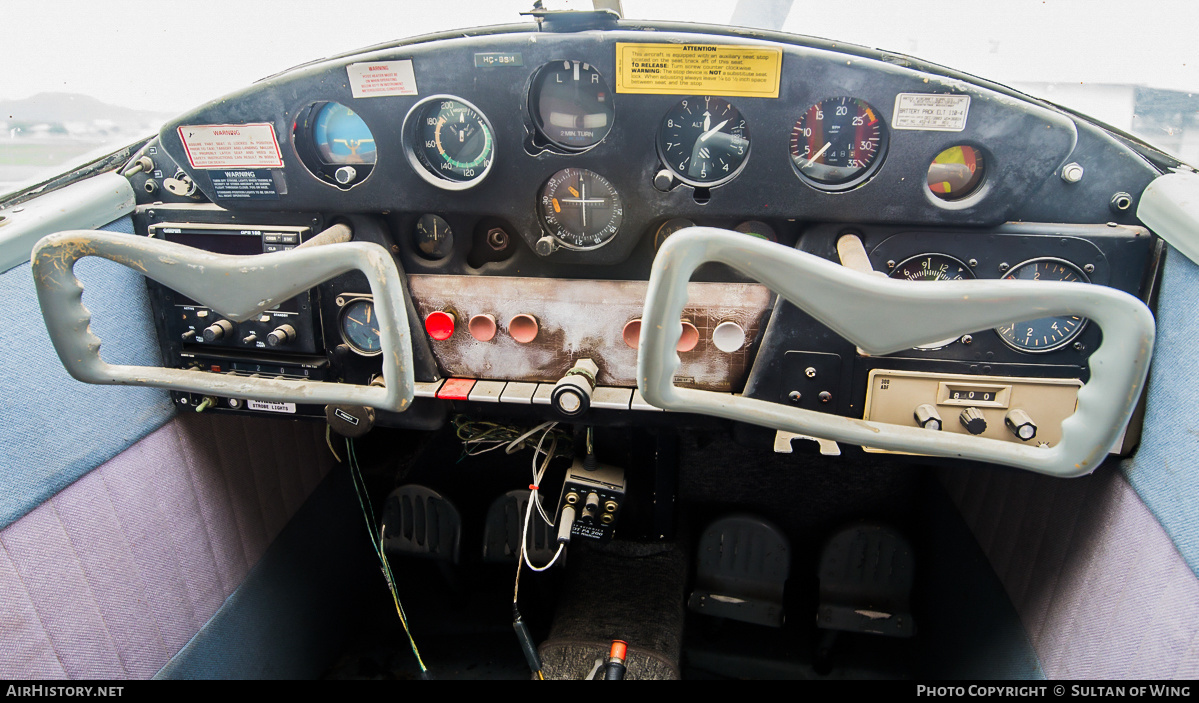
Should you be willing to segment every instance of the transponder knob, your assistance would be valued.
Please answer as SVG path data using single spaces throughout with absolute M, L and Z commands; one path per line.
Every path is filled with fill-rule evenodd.
M 968 432 L 974 435 L 979 435 L 986 431 L 987 427 L 987 423 L 981 411 L 974 407 L 968 407 L 959 414 L 959 420 Z
M 233 332 L 233 324 L 227 320 L 221 319 L 203 330 L 202 335 L 205 342 L 213 342 L 222 339 Z
M 268 335 L 267 342 L 269 346 L 274 347 L 290 342 L 296 339 L 297 335 L 296 331 L 292 325 L 284 324 L 278 327 Z

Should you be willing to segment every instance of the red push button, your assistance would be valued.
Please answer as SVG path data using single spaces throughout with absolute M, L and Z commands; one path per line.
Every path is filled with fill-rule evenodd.
M 677 352 L 688 352 L 692 350 L 697 346 L 699 339 L 699 333 L 695 325 L 688 321 L 682 320 L 682 332 L 679 340 L 676 346 Z
M 453 335 L 456 321 L 454 315 L 443 311 L 434 311 L 425 318 L 425 328 L 430 337 L 439 341 L 447 339 Z

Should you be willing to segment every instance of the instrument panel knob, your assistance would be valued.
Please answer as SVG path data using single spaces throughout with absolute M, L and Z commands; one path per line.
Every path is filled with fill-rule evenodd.
M 221 319 L 203 330 L 202 335 L 205 342 L 212 342 L 220 340 L 233 332 L 233 324 L 227 320 Z
M 1026 442 L 1034 438 L 1037 433 L 1037 426 L 1027 412 L 1020 408 L 1014 408 L 1005 415 L 1005 424 L 1010 431 L 1019 439 Z
M 275 347 L 293 341 L 297 335 L 296 330 L 290 324 L 283 324 L 278 327 L 269 334 L 267 340 L 268 346 Z
M 987 427 L 987 423 L 981 411 L 974 407 L 968 407 L 959 414 L 959 420 L 968 432 L 974 435 L 979 435 L 986 431 Z

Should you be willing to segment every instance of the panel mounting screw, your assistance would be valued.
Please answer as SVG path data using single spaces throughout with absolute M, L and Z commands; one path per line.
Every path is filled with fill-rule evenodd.
M 1000 263 L 998 268 L 1000 272 L 1006 272 L 1010 267 L 1009 263 L 1004 262 Z
M 1086 264 L 1083 268 L 1084 272 L 1088 273 L 1093 273 L 1095 269 L 1095 268 L 1094 264 Z
M 968 335 L 963 335 L 960 339 L 961 343 L 967 345 L 972 344 L 973 338 L 972 340 L 972 335 L 966 334 Z
M 788 398 L 793 402 L 798 403 L 801 398 L 801 393 L 798 391 L 792 391 L 788 394 Z
M 805 370 L 805 375 L 809 378 L 814 378 L 816 375 L 816 369 L 813 367 L 807 367 Z
M 967 262 L 970 267 L 977 267 L 978 263 L 977 259 L 972 258 L 967 261 Z
M 830 392 L 826 391 L 820 392 L 818 397 L 822 403 L 827 403 L 831 401 L 832 396 Z
M 1084 172 L 1083 167 L 1076 162 L 1071 162 L 1063 167 L 1061 174 L 1062 180 L 1068 183 L 1076 183 L 1082 180 Z
M 1073 348 L 1080 353 L 1086 351 L 1086 346 L 1080 342 L 1076 342 L 1073 344 Z
M 886 262 L 886 266 L 890 269 L 894 269 L 897 264 L 895 260 L 889 260 Z

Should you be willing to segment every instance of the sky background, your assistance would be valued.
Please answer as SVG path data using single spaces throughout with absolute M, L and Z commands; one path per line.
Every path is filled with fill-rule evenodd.
M 444 29 L 524 21 L 517 13 L 530 7 L 533 0 L 461 0 L 439 3 L 405 0 L 337 2 L 326 0 L 169 2 L 162 0 L 0 0 L 0 14 L 6 31 L 0 44 L 0 99 L 20 98 L 46 91 L 82 93 L 128 107 L 178 113 L 296 64 L 381 42 Z M 1199 0 L 1146 0 L 1139 2 L 1100 0 L 795 0 L 783 30 L 901 52 L 1004 83 L 1044 82 L 1131 83 L 1199 93 Z M 626 17 L 724 23 L 731 17 L 736 2 L 704 0 L 623 0 Z

